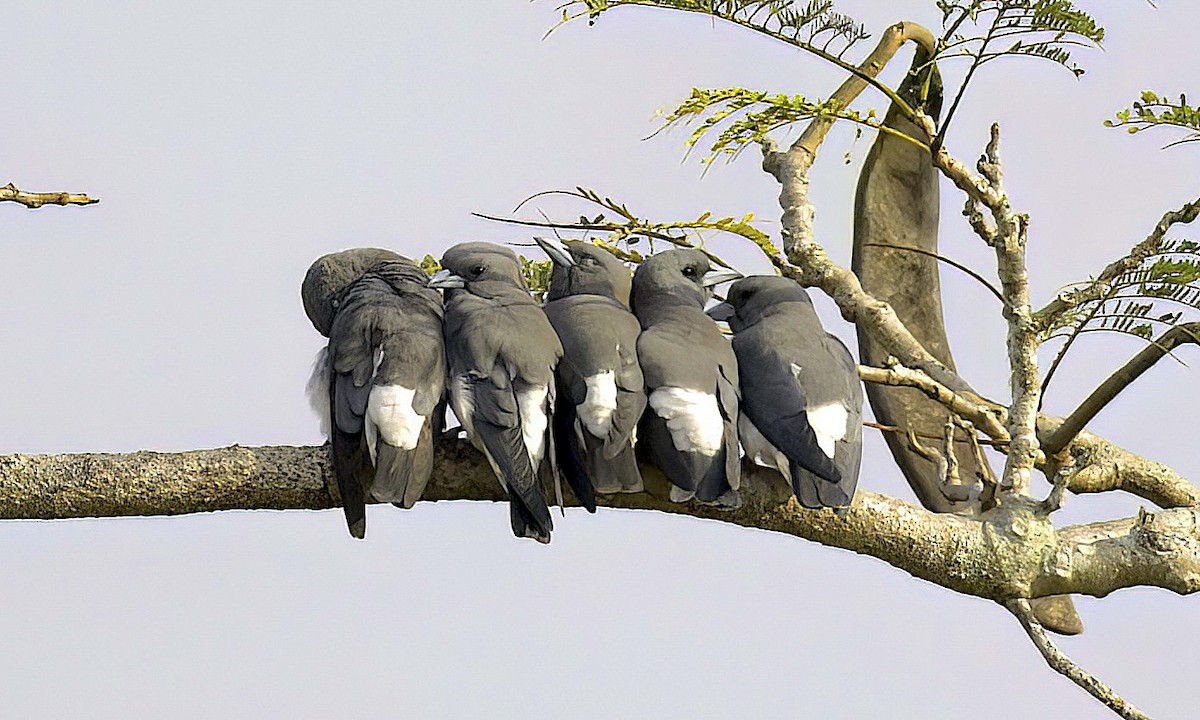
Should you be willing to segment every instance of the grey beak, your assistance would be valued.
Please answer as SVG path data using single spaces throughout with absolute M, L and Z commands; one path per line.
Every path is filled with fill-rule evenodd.
M 535 237 L 534 240 L 550 258 L 554 262 L 565 267 L 571 267 L 577 264 L 575 260 L 565 245 L 560 240 L 547 238 Z
M 744 277 L 740 272 L 722 269 L 713 269 L 704 274 L 702 281 L 702 285 L 708 289 L 722 283 L 739 279 Z
M 708 309 L 705 313 L 715 321 L 722 322 L 727 322 L 733 318 L 735 314 L 733 306 L 726 302 L 721 302 Z
M 465 280 L 461 277 L 453 274 L 451 271 L 443 269 L 432 276 L 427 283 L 427 287 L 440 289 L 455 288 L 465 288 Z

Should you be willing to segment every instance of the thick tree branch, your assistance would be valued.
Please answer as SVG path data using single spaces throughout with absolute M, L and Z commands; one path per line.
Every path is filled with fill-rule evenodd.
M 1090 432 L 1081 431 L 1065 449 L 1048 456 L 1046 472 L 1053 477 L 1063 462 L 1062 457 L 1066 455 L 1078 470 L 1071 475 L 1067 488 L 1076 494 L 1095 493 L 1122 490 L 1146 499 L 1163 508 L 1190 507 L 1200 506 L 1200 489 L 1166 465 L 1132 453 Z M 1064 422 L 1062 418 L 1042 416 L 1038 423 L 1039 435 L 1044 438 L 1054 437 Z
M 648 494 L 618 495 L 603 501 L 609 506 L 689 515 L 784 533 L 876 557 L 909 573 L 959 592 L 1000 601 L 1065 593 L 1102 595 L 1127 586 L 1152 585 L 1187 594 L 1200 591 L 1200 534 L 1196 508 L 1169 510 L 1152 517 L 1055 530 L 1047 519 L 1034 513 L 1034 503 L 1009 502 L 981 520 L 930 512 L 898 500 L 861 491 L 846 519 L 801 508 L 782 479 L 774 472 L 756 468 L 747 474 L 744 490 L 745 505 L 732 512 L 696 504 L 675 504 Z M 236 447 L 171 454 L 144 452 L 121 455 L 0 455 L 0 519 L 39 519 L 140 515 L 168 515 L 230 509 L 322 509 L 337 506 L 327 488 L 330 475 L 326 448 L 315 447 Z M 485 461 L 463 441 L 449 441 L 439 451 L 426 500 L 500 500 L 504 496 Z M 339 519 L 329 531 L 343 532 Z
M 1009 602 L 1005 605 L 1018 619 L 1029 636 L 1050 667 L 1074 682 L 1116 713 L 1127 720 L 1149 720 L 1149 717 L 1117 695 L 1112 689 L 1077 665 L 1058 649 L 1036 618 L 1027 600 L 1018 599 Z
M 12 182 L 0 188 L 0 202 L 9 201 L 21 204 L 28 208 L 33 209 L 48 205 L 88 205 L 100 202 L 98 198 L 92 198 L 85 194 L 74 194 L 63 192 L 50 192 L 36 193 L 23 191 L 17 188 Z
M 1113 373 L 1082 402 L 1043 443 L 1045 452 L 1049 454 L 1057 453 L 1069 444 L 1089 422 L 1121 392 L 1166 355 L 1181 345 L 1191 343 L 1200 345 L 1200 321 L 1173 327 L 1156 340 L 1149 344 L 1122 367 Z

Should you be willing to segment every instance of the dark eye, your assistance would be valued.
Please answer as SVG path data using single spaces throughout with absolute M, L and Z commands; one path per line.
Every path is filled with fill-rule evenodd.
M 486 269 L 484 265 L 477 265 L 472 268 L 470 272 L 473 277 L 478 277 L 484 273 Z
M 585 256 L 579 263 L 586 266 L 595 266 L 599 264 L 598 260 L 595 257 Z
M 695 278 L 697 275 L 697 268 L 690 266 L 688 266 L 682 269 L 683 275 L 689 278 Z

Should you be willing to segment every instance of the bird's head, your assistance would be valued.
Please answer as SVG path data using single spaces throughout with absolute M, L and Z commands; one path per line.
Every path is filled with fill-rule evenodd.
M 633 304 L 636 312 L 638 304 L 674 301 L 702 307 L 711 295 L 711 288 L 720 283 L 742 277 L 740 273 L 722 268 L 714 268 L 708 256 L 699 250 L 689 249 L 675 249 L 649 256 L 638 268 L 633 277 Z
M 773 276 L 749 276 L 736 281 L 730 287 L 725 301 L 709 309 L 708 314 L 715 320 L 728 322 L 732 331 L 737 332 L 743 328 L 752 325 L 775 310 L 796 307 L 795 302 L 812 312 L 811 300 L 805 288 L 789 278 Z
M 545 300 L 550 301 L 571 295 L 592 294 L 610 297 L 628 306 L 630 301 L 631 285 L 632 280 L 630 271 L 617 257 L 603 248 L 588 242 L 573 240 L 562 241 L 544 238 L 535 238 L 535 242 L 542 248 L 555 264 Z
M 446 250 L 441 259 L 442 270 L 435 274 L 428 282 L 430 288 L 453 289 L 464 288 L 471 292 L 489 294 L 488 289 L 517 288 L 525 293 L 527 289 L 521 271 L 520 261 L 512 250 L 502 246 L 483 242 L 460 243 Z

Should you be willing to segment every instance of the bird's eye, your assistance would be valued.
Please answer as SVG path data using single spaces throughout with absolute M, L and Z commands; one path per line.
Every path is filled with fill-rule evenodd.
M 477 265 L 472 268 L 470 272 L 474 277 L 478 277 L 484 273 L 486 269 L 484 265 Z
M 684 276 L 691 278 L 697 277 L 697 268 L 690 266 L 688 266 L 683 268 L 682 272 Z
M 584 257 L 580 262 L 580 264 L 588 266 L 595 266 L 599 264 L 597 259 L 590 257 Z

